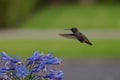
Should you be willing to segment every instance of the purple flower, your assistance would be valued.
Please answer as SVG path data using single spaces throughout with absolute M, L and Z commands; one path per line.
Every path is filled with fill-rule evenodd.
M 37 72 L 46 70 L 46 64 L 43 62 L 40 63 L 40 64 L 35 67 L 32 71 L 33 72 Z
M 2 59 L 5 60 L 10 61 L 14 63 L 17 63 L 18 61 L 18 60 L 13 58 L 9 56 L 4 52 L 2 52 L 1 55 L 2 55 Z
M 6 79 L 10 78 L 10 74 L 11 76 L 10 72 L 11 73 L 10 70 L 11 69 L 0 68 L 0 78 Z
M 27 59 L 28 61 L 26 65 L 23 65 L 23 62 L 22 62 L 16 58 L 11 57 L 9 56 L 4 52 L 3 51 L 1 55 L 2 55 L 3 64 L 4 63 L 5 63 L 4 68 L 0 68 L 0 79 L 17 80 L 21 80 L 19 79 L 25 80 L 23 79 L 28 80 L 62 80 L 62 79 L 64 75 L 64 73 L 60 70 L 56 70 L 58 69 L 54 66 L 62 63 L 62 59 L 55 57 L 54 57 L 52 53 L 50 53 L 46 55 L 44 53 L 40 53 L 37 51 L 35 51 L 33 56 Z
M 59 64 L 63 61 L 61 59 L 53 56 L 53 53 L 49 53 L 46 57 L 46 64 L 50 64 L 55 65 Z
M 56 70 L 58 71 L 53 71 L 51 72 L 47 75 L 46 76 L 47 79 L 58 80 L 62 80 L 64 76 L 64 73 L 60 70 Z
M 23 78 L 27 77 L 30 73 L 26 67 L 21 63 L 19 62 L 20 63 L 16 64 L 16 69 L 15 67 L 16 73 L 17 78 L 18 77 L 22 77 Z
M 47 59 L 46 64 L 50 64 L 55 65 L 59 64 L 63 61 L 59 58 L 53 57 L 55 58 L 49 59 Z
M 15 58 L 13 58 L 9 56 L 4 52 L 1 53 L 2 57 L 2 60 L 5 60 L 5 67 L 4 68 L 12 70 L 15 69 L 15 64 L 19 62 L 19 60 Z
M 0 71 L 0 76 L 6 76 L 6 74 L 8 71 L 8 70 L 1 68 Z
M 55 57 L 52 55 L 54 53 L 49 53 L 48 55 L 44 55 L 42 52 L 39 57 L 35 62 L 37 64 L 36 67 L 35 66 L 33 72 L 45 71 L 45 70 L 49 68 L 49 66 L 47 66 L 48 64 L 51 65 L 57 65 L 61 63 L 63 61 L 59 58 Z
M 38 51 L 37 51 L 33 53 L 35 54 L 27 60 L 29 60 L 29 61 L 27 65 L 28 66 L 32 64 L 33 64 L 34 61 L 38 60 L 40 55 Z

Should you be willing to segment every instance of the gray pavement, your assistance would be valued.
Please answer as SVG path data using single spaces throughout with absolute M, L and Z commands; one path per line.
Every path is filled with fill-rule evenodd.
M 10 30 L 0 30 L 0 39 L 4 39 L 2 40 L 7 39 L 44 39 L 42 40 L 47 39 L 66 39 L 61 37 L 57 34 L 64 33 L 71 33 L 70 31 L 66 30 L 30 30 L 16 29 L 10 29 L 12 30 L 8 29 Z M 92 29 L 90 30 L 80 30 L 81 32 L 85 34 L 85 35 L 91 39 L 120 39 L 120 30 L 118 29 L 119 30 L 115 29 L 116 30 L 108 29 L 105 30 L 99 29 L 100 30 L 96 29 Z
M 61 66 L 63 67 L 62 68 L 65 74 L 65 76 L 63 80 L 120 80 L 120 60 L 78 60 L 74 61 L 68 61 L 62 64 L 65 64 Z

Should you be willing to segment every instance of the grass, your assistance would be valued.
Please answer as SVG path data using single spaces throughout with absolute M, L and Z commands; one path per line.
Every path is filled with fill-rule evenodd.
M 21 26 L 23 28 L 28 29 L 26 28 L 37 29 L 43 29 L 62 28 L 62 29 L 65 28 L 69 27 L 76 26 L 80 28 L 86 29 L 90 29 L 94 28 L 95 29 L 111 29 L 109 28 L 114 29 L 119 29 L 120 27 L 120 14 L 119 16 L 120 12 L 120 6 L 118 5 L 98 5 L 88 6 L 72 5 L 62 5 L 58 6 L 49 6 L 40 11 L 34 16 L 33 16 Z
M 85 44 L 81 44 L 78 42 L 74 40 L 0 40 L 0 52 L 3 51 L 7 52 L 10 55 L 25 57 L 28 57 L 32 55 L 34 51 L 38 50 L 39 52 L 44 51 L 47 55 L 47 53 L 52 51 L 53 53 L 54 51 L 54 55 L 65 59 L 73 59 L 71 58 L 75 59 L 88 58 L 113 58 L 117 59 L 115 58 L 120 58 L 120 47 L 119 43 L 120 45 L 120 40 L 93 40 L 92 43 L 93 41 L 93 46 L 90 46 Z

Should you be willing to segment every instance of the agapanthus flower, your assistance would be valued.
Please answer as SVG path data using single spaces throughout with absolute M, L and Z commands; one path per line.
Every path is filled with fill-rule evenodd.
M 0 68 L 0 78 L 3 78 L 6 79 L 10 77 L 6 74 L 10 72 L 9 71 L 8 69 Z
M 46 64 L 50 64 L 55 65 L 60 64 L 62 61 L 62 59 L 58 58 L 53 56 L 53 53 L 49 53 L 46 57 Z
M 56 70 L 58 71 L 51 71 L 48 75 L 47 73 L 46 78 L 54 80 L 62 80 L 64 76 L 64 73 L 60 70 Z
M 12 61 L 10 62 L 17 63 L 18 61 L 18 60 L 9 56 L 4 52 L 2 52 L 1 55 L 3 60 Z
M 0 79 L 11 80 L 22 80 L 20 79 L 25 80 L 62 80 L 64 75 L 64 73 L 60 70 L 58 70 L 55 66 L 55 70 L 54 67 L 54 66 L 58 65 L 62 63 L 62 59 L 58 58 L 53 56 L 53 53 L 48 53 L 46 56 L 44 53 L 40 53 L 37 51 L 35 52 L 34 52 L 33 56 L 27 59 L 27 63 L 26 64 L 20 60 L 19 60 L 16 58 L 11 57 L 6 54 L 8 53 L 2 52 L 1 55 L 2 57 L 1 58 L 5 63 L 4 62 L 4 67 L 2 68 L 0 68 Z
M 16 69 L 15 67 L 16 73 L 16 75 L 17 77 L 26 78 L 26 75 L 27 77 L 30 73 L 26 67 L 20 62 L 17 64 L 16 65 Z
M 34 63 L 37 59 L 38 60 L 40 55 L 38 51 L 34 52 L 33 56 L 28 59 L 29 61 L 27 65 L 27 66 L 33 64 L 33 61 Z
M 31 65 L 29 64 L 34 63 L 35 66 L 33 72 L 38 72 L 42 70 L 42 71 L 46 70 L 48 66 L 47 67 L 48 63 L 50 65 L 56 65 L 61 64 L 62 60 L 60 58 L 54 57 L 52 53 L 50 53 L 47 55 L 46 55 L 43 53 L 39 54 L 38 52 L 35 52 L 33 56 L 30 58 L 29 57 L 28 65 Z M 36 56 L 37 55 L 39 56 Z

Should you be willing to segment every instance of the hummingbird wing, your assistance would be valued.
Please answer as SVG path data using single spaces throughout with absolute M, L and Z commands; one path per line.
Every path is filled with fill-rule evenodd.
M 71 39 L 76 39 L 75 35 L 73 34 L 59 34 L 60 36 Z

